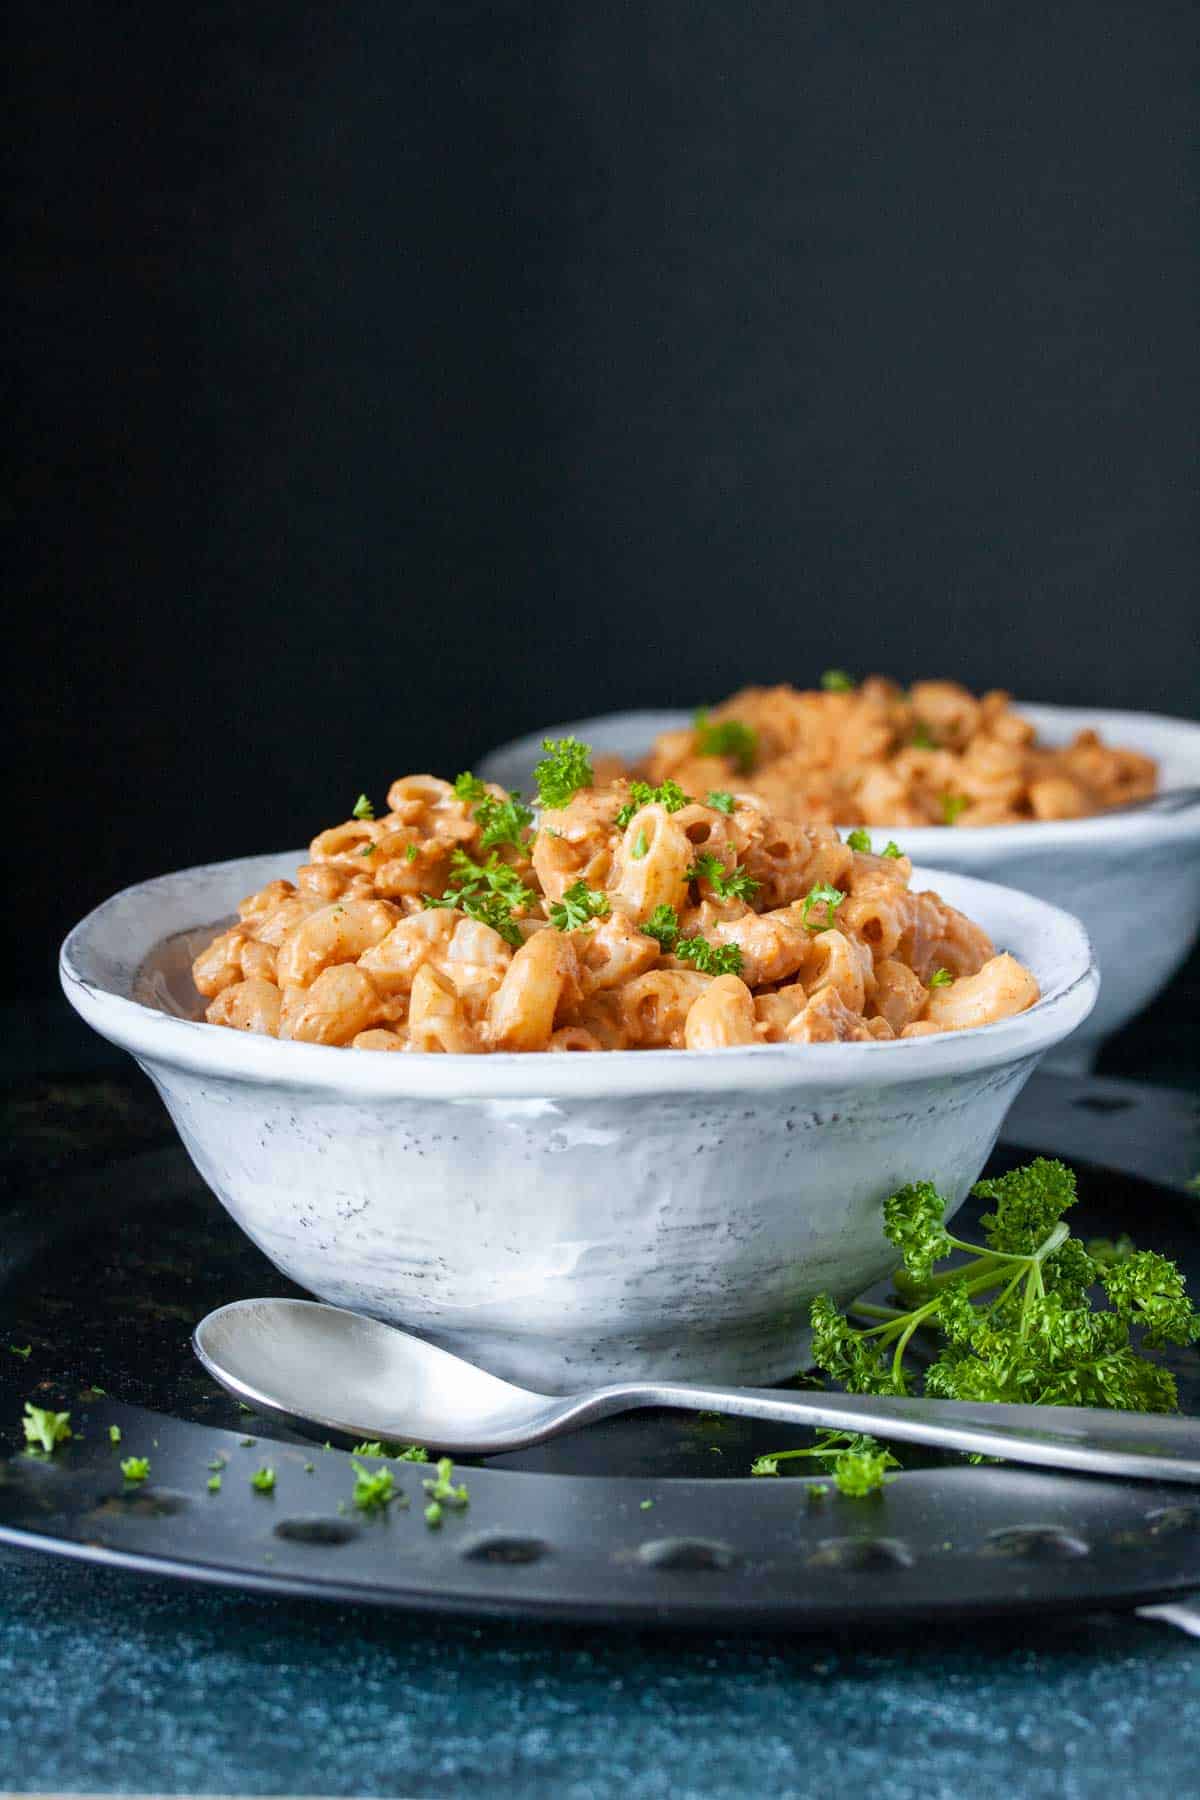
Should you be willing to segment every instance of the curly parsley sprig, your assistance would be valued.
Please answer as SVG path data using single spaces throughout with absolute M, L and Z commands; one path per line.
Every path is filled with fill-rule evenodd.
M 906 1185 L 884 1204 L 884 1231 L 904 1260 L 893 1281 L 905 1310 L 858 1305 L 853 1312 L 881 1321 L 858 1330 L 825 1294 L 811 1303 L 815 1363 L 852 1393 L 904 1394 L 913 1378 L 904 1360 L 917 1329 L 930 1326 L 940 1334 L 940 1353 L 923 1376 L 926 1395 L 969 1400 L 1093 1406 L 1152 1412 L 1172 1411 L 1178 1406 L 1175 1381 L 1169 1370 L 1142 1354 L 1170 1343 L 1184 1345 L 1200 1340 L 1200 1327 L 1176 1264 L 1150 1251 L 1134 1252 L 1107 1263 L 1092 1256 L 1061 1219 L 1076 1199 L 1074 1174 L 1060 1162 L 1040 1158 L 1001 1177 L 979 1182 L 972 1192 L 997 1204 L 981 1221 L 985 1244 L 970 1243 L 945 1230 L 945 1200 L 928 1181 Z M 1089 1292 L 1097 1284 L 1108 1298 L 1109 1309 L 1096 1309 Z M 933 1267 L 954 1253 L 968 1258 L 937 1274 Z

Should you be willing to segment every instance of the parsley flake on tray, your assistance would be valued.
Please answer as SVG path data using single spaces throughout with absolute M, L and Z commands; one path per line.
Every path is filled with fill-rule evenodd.
M 443 1457 L 436 1464 L 436 1478 L 425 1480 L 422 1485 L 429 1498 L 424 1514 L 427 1525 L 436 1529 L 442 1523 L 444 1508 L 449 1507 L 459 1511 L 469 1505 L 469 1494 L 465 1483 L 455 1486 L 452 1482 L 453 1464 L 451 1458 Z
M 58 1445 L 72 1437 L 69 1412 L 56 1412 L 26 1402 L 24 1408 L 23 1429 L 28 1449 L 35 1455 L 52 1454 Z

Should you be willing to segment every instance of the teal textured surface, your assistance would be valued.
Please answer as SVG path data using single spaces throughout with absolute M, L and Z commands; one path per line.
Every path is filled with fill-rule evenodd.
M 8 1551 L 0 1553 L 0 1788 L 49 1791 L 425 1796 L 500 1794 L 542 1800 L 698 1800 L 756 1793 L 784 1796 L 878 1790 L 892 1800 L 940 1800 L 1020 1794 L 1024 1799 L 1187 1792 L 1200 1760 L 1200 1643 L 1125 1615 L 975 1626 L 932 1643 L 928 1632 L 866 1644 L 816 1639 L 775 1642 L 462 1624 L 194 1590 Z

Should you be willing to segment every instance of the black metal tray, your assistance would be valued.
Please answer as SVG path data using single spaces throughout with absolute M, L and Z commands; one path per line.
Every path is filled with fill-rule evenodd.
M 175 1146 L 10 1183 L 0 1259 L 0 1540 L 139 1570 L 238 1587 L 449 1612 L 769 1629 L 1163 1601 L 1200 1587 L 1200 1496 L 1181 1486 L 1070 1478 L 1008 1466 L 913 1466 L 872 1499 L 810 1498 L 804 1480 L 748 1478 L 755 1456 L 804 1441 L 803 1436 L 745 1420 L 634 1413 L 537 1449 L 464 1468 L 471 1505 L 433 1530 L 424 1523 L 420 1465 L 395 1469 L 408 1503 L 377 1519 L 353 1510 L 350 1458 L 242 1414 L 202 1373 L 187 1347 L 191 1326 L 209 1308 L 244 1294 L 294 1292 L 236 1229 Z M 1132 1227 L 1140 1242 L 1174 1255 L 1200 1288 L 1200 1242 L 1194 1208 L 1167 1187 L 1092 1167 L 1082 1169 L 1077 1231 L 1108 1235 Z M 70 1410 L 77 1436 L 49 1460 L 30 1459 L 17 1449 L 24 1399 Z M 1187 1411 L 1200 1410 L 1200 1358 L 1185 1350 L 1173 1362 Z M 124 1484 L 117 1463 L 124 1453 L 149 1456 L 152 1476 L 141 1488 Z M 256 1493 L 249 1476 L 264 1463 L 277 1471 L 273 1494 Z M 209 1466 L 227 1458 L 220 1492 L 207 1492 Z M 998 1153 L 995 1170 L 1025 1159 L 1026 1149 Z

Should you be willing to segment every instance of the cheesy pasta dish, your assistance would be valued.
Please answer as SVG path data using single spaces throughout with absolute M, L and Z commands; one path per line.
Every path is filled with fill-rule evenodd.
M 863 831 L 844 842 L 830 825 L 788 823 L 757 794 L 719 785 L 688 792 L 677 780 L 595 782 L 588 748 L 571 738 L 551 742 L 537 772 L 539 812 L 516 795 L 464 773 L 453 783 L 422 774 L 394 781 L 381 817 L 361 795 L 351 818 L 317 835 L 294 881 L 276 880 L 241 903 L 239 917 L 196 958 L 192 972 L 210 1023 L 296 1040 L 388 1052 L 593 1051 L 904 1039 L 985 1024 L 1025 1010 L 1039 998 L 1036 980 L 1011 954 L 997 954 L 984 931 L 933 893 L 910 890 L 911 864 L 894 842 L 874 848 Z
M 880 676 L 856 684 L 839 670 L 824 675 L 822 690 L 802 691 L 787 685 L 742 690 L 709 712 L 698 713 L 693 728 L 660 735 L 643 770 L 653 783 L 671 777 L 693 792 L 737 780 L 784 817 L 845 825 L 972 826 L 1079 818 L 1153 794 L 1158 770 L 1152 759 L 1133 750 L 1106 745 L 1093 730 L 1080 731 L 1066 748 L 1039 745 L 1034 725 L 1012 710 L 1009 695 L 996 690 L 977 698 L 953 681 L 919 681 L 906 691 Z

